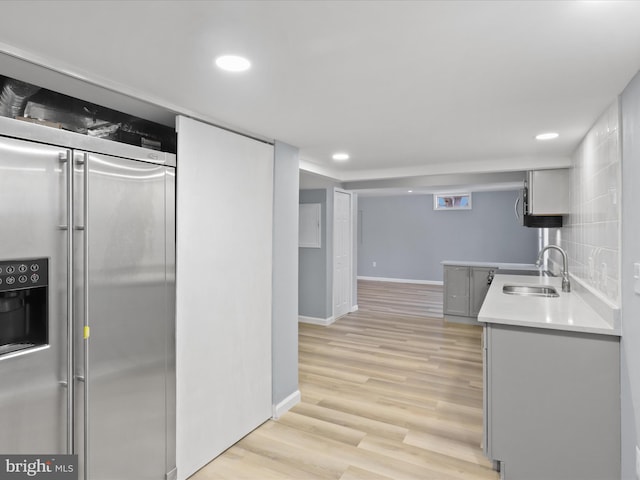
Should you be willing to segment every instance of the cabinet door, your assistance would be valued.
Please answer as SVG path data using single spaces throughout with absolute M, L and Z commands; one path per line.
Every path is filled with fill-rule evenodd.
M 483 453 L 488 459 L 493 460 L 491 445 L 490 433 L 489 428 L 491 424 L 491 420 L 490 416 L 491 412 L 490 407 L 491 401 L 489 384 L 490 386 L 489 351 L 489 332 L 491 327 L 490 324 L 484 324 L 482 338 L 483 372 L 483 437 L 482 441 Z
M 532 215 L 556 215 L 569 214 L 570 208 L 569 183 L 570 185 L 569 169 L 555 169 L 553 170 L 541 170 L 528 172 L 527 180 L 528 188 L 528 213 Z
M 488 375 L 486 387 L 488 398 L 488 450 L 490 458 L 503 462 L 505 479 L 567 479 L 596 480 L 620 478 L 620 425 L 619 338 L 612 336 L 492 324 L 488 330 Z
M 445 294 L 444 303 L 444 314 L 460 316 L 469 316 L 469 267 L 465 266 L 444 266 L 444 273 Z
M 476 267 L 472 267 L 470 273 L 470 315 L 476 317 L 477 317 L 490 286 L 489 279 L 495 269 L 494 268 Z

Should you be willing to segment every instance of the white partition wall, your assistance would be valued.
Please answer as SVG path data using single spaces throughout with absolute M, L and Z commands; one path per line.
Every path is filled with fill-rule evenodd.
M 272 401 L 271 342 L 273 168 L 273 146 L 184 117 L 178 117 L 177 236 L 177 458 L 178 479 L 186 478 L 270 417 Z

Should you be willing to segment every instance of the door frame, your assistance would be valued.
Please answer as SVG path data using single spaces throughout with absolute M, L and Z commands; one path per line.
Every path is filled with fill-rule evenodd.
M 353 212 L 354 198 L 354 193 L 334 186 L 333 193 L 333 217 L 332 221 L 333 225 L 332 244 L 332 317 L 333 322 L 338 318 L 335 305 L 336 293 L 336 270 L 336 257 L 335 252 L 337 224 L 336 219 L 336 194 L 345 194 L 349 196 L 349 220 L 348 224 L 349 246 L 349 277 L 347 297 L 348 307 L 347 311 L 339 316 L 353 311 L 353 287 L 354 243 L 354 216 Z

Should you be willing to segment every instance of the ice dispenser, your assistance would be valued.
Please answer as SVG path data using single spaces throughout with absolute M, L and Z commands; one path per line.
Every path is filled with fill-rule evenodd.
M 4 355 L 48 344 L 48 259 L 43 258 L 38 259 L 6 260 L 0 261 L 0 359 Z

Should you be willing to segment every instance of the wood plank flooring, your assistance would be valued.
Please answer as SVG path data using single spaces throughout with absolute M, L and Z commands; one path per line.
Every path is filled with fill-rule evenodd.
M 240 441 L 194 475 L 191 480 L 229 479 L 308 479 L 373 480 L 404 479 L 465 480 L 484 479 L 497 480 L 499 476 L 482 454 L 482 364 L 480 327 L 445 323 L 442 319 L 442 287 L 423 285 L 360 281 L 358 287 L 359 311 L 342 317 L 329 327 L 304 324 L 299 325 L 299 379 L 302 401 L 276 421 L 270 420 Z

